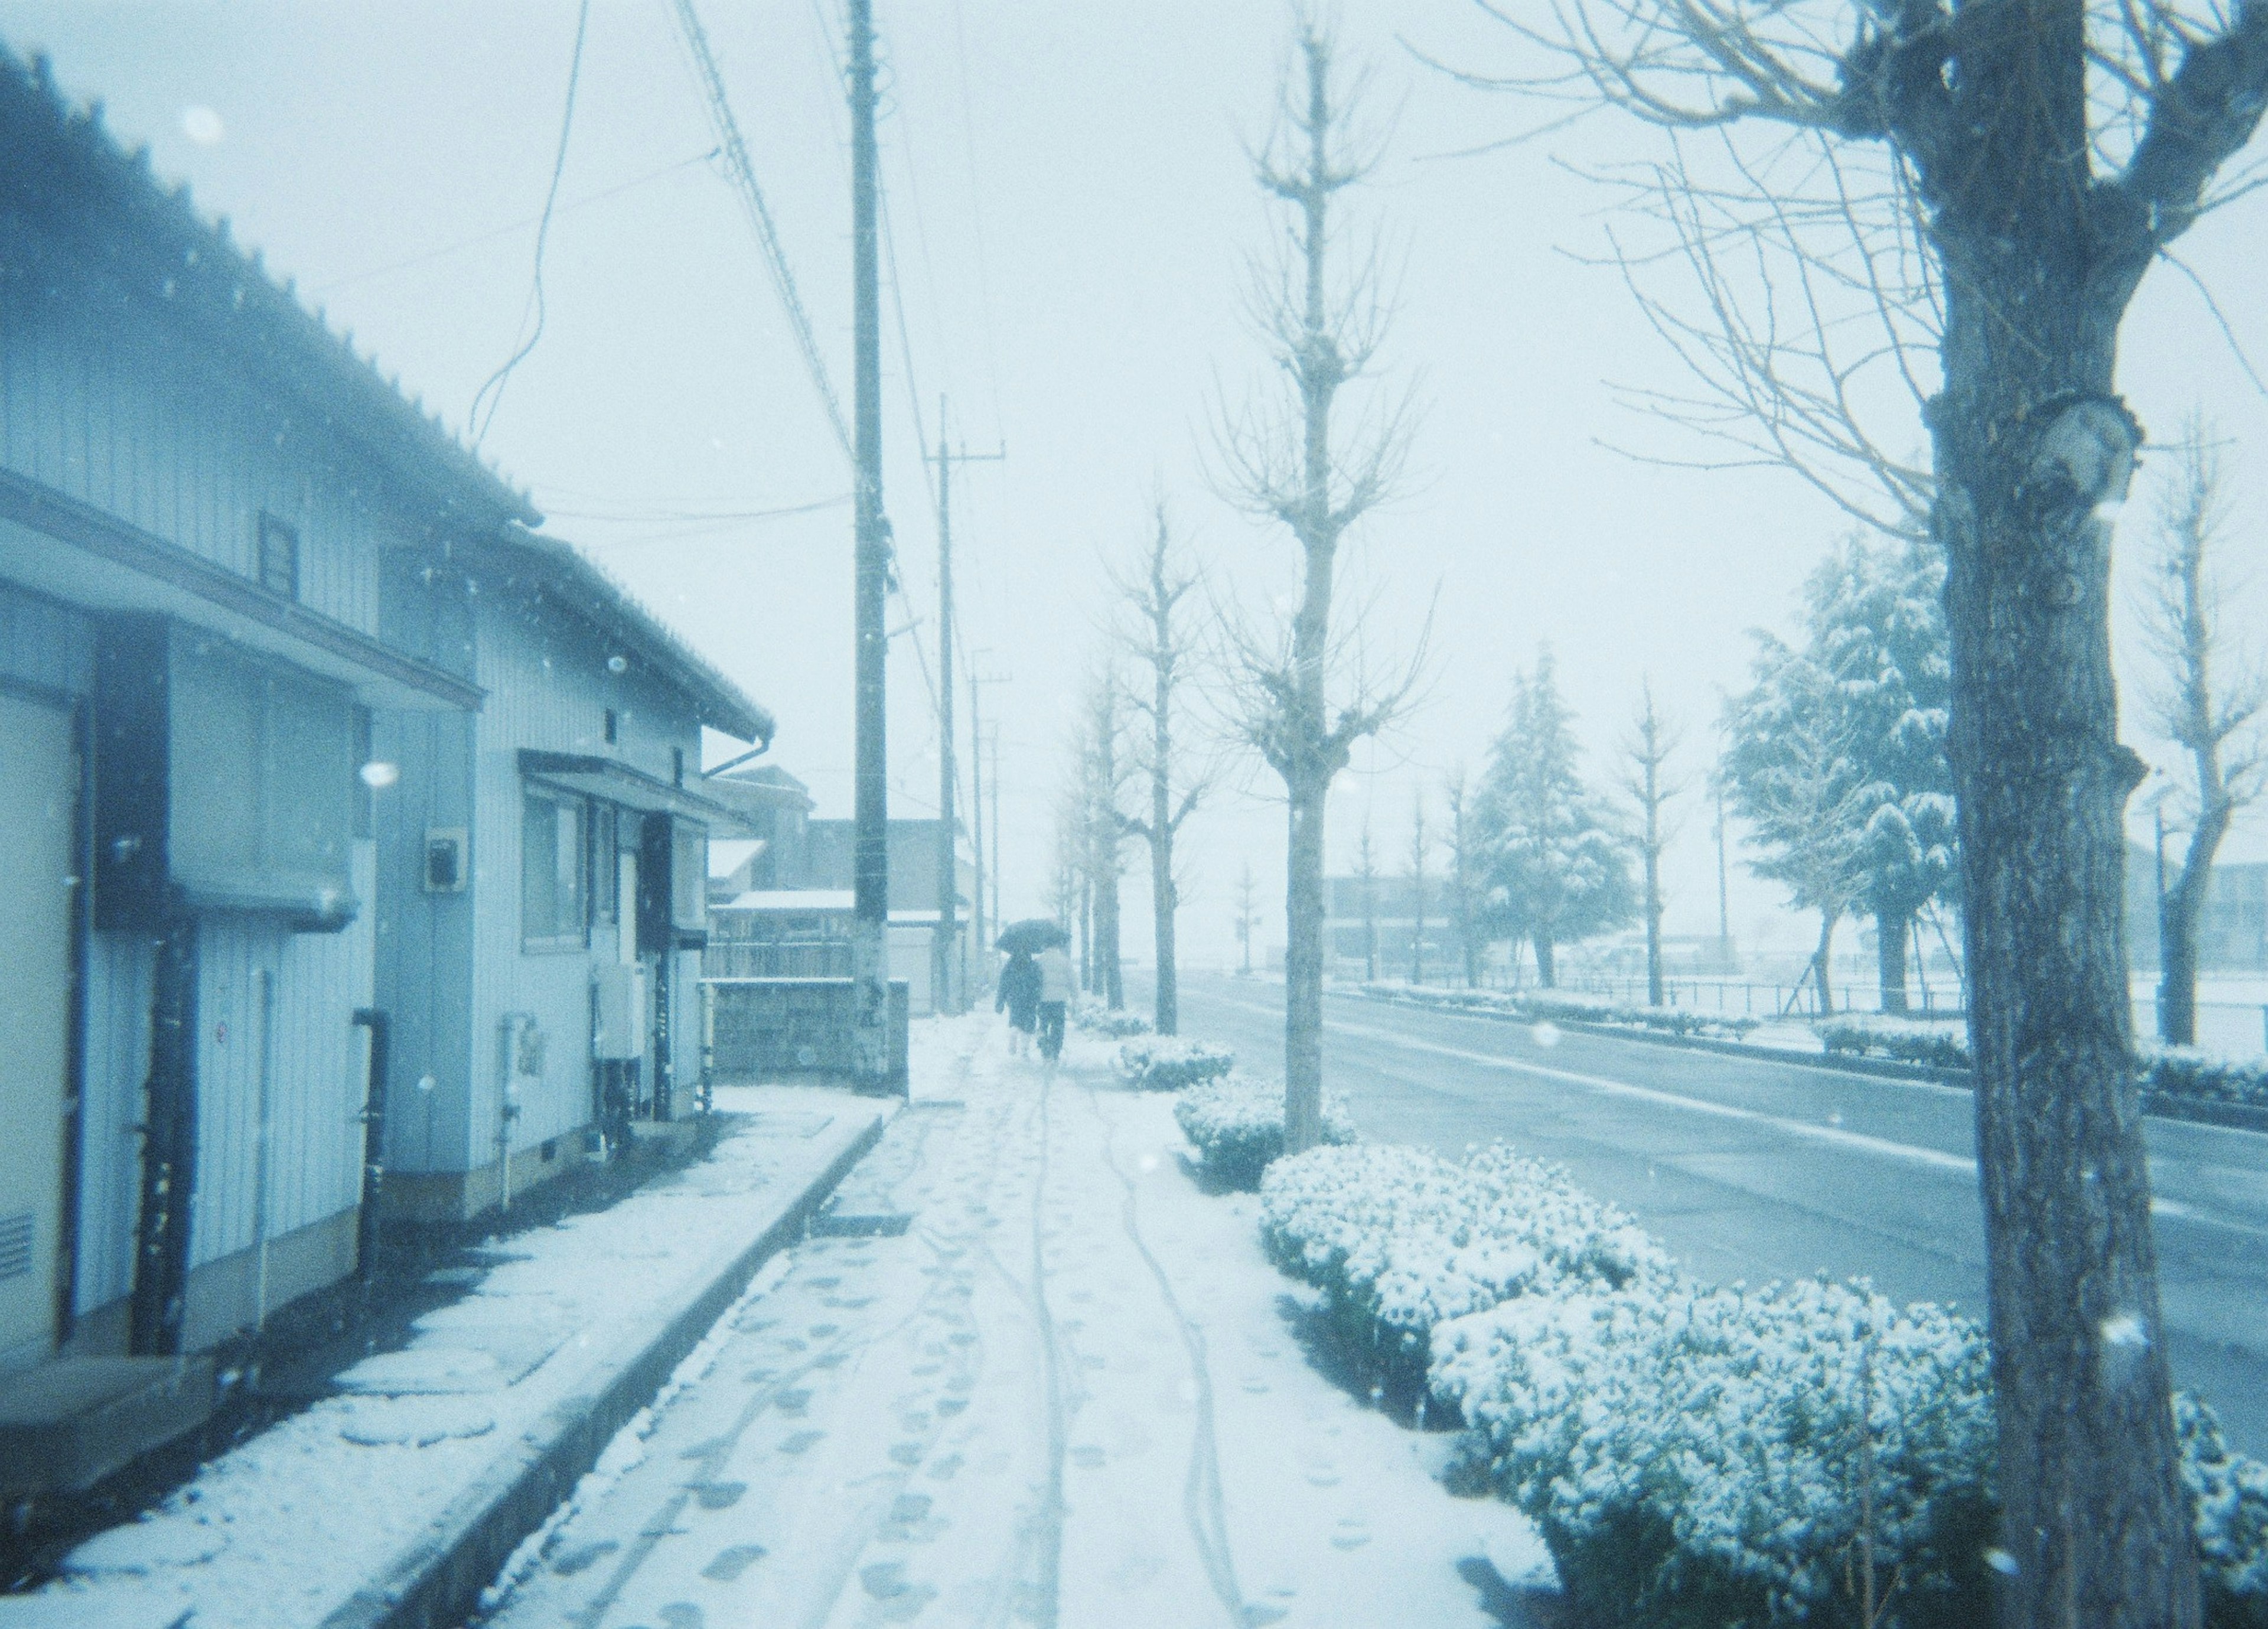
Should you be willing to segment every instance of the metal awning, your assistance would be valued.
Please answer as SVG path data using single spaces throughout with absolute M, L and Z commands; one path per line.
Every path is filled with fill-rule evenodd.
M 517 756 L 522 777 L 558 789 L 649 813 L 665 813 L 703 822 L 711 837 L 757 835 L 743 815 L 728 806 L 610 758 L 522 748 Z
M 478 685 L 403 653 L 362 631 L 261 587 L 225 567 L 16 473 L 0 469 L 0 578 L 92 612 L 160 613 L 348 687 L 366 707 L 477 711 L 485 694 Z

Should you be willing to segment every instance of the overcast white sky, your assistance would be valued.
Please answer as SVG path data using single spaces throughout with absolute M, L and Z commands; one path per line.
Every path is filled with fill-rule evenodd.
M 955 526 L 966 638 L 1001 682 L 985 698 L 1000 727 L 1009 909 L 1039 906 L 1071 704 L 1101 652 L 1101 559 L 1140 546 L 1150 491 L 1162 488 L 1192 549 L 1225 585 L 1261 603 L 1292 582 L 1291 543 L 1223 505 L 1206 480 L 1209 404 L 1254 382 L 1257 350 L 1239 318 L 1244 259 L 1272 230 L 1241 144 L 1265 131 L 1289 14 L 1276 0 L 1086 0 L 1045 6 L 880 0 L 887 88 L 882 140 L 898 292 L 885 291 L 887 490 L 924 649 L 934 663 L 934 525 L 910 406 L 933 442 L 942 392 L 958 439 L 1009 458 L 957 472 Z M 1486 70 L 1513 64 L 1512 41 L 1467 0 L 1349 1 L 1341 32 L 1394 129 L 1385 163 L 1351 203 L 1400 255 L 1400 317 L 1381 360 L 1422 403 L 1413 492 L 1366 526 L 1355 579 L 1381 648 L 1407 647 L 1439 589 L 1429 702 L 1351 775 L 1334 807 L 1334 853 L 1344 854 L 1366 809 L 1398 865 L 1414 795 L 1461 760 L 1478 765 L 1515 669 L 1550 639 L 1599 769 L 1646 674 L 1689 720 L 1691 768 L 1705 767 L 1720 693 L 1743 676 L 1754 625 L 1787 625 L 1795 583 L 1844 523 L 1794 478 L 1771 471 L 1698 472 L 1632 461 L 1602 442 L 1683 451 L 1617 402 L 1612 386 L 1680 383 L 1614 271 L 1594 265 L 1613 199 L 1579 173 L 1653 151 L 1652 135 L 1603 117 L 1506 151 L 1447 158 L 1536 123 L 1551 112 L 1457 84 L 1407 48 Z M 545 270 L 546 327 L 511 384 L 485 445 L 551 519 L 778 713 L 777 760 L 811 783 L 826 814 L 849 812 L 850 564 L 848 503 L 766 520 L 716 518 L 844 498 L 850 483 L 733 196 L 706 154 L 715 144 L 666 0 L 595 0 Z M 558 139 L 577 12 L 572 3 L 0 4 L 0 40 L 53 55 L 59 79 L 177 179 L 454 424 L 520 334 L 539 212 Z M 839 391 L 849 386 L 849 209 L 834 0 L 700 0 L 733 103 Z M 2235 446 L 2235 568 L 2256 557 L 2268 405 L 2190 284 L 2157 271 L 2127 324 L 2123 388 L 2161 434 L 2202 405 Z M 1226 955 L 1235 871 L 1248 854 L 1263 881 L 1266 940 L 1280 936 L 1280 813 L 1257 772 L 1192 826 L 1187 943 L 1198 956 Z M 2252 357 L 2268 365 L 2267 199 L 2211 217 L 2183 247 Z M 904 638 L 892 664 L 894 809 L 928 813 L 938 781 L 924 682 Z M 1671 931 L 1714 932 L 1713 851 L 1697 807 L 1671 866 Z M 1736 879 L 1734 931 L 1751 942 L 1767 932 L 1775 890 Z M 2257 577 L 2232 599 L 2237 631 L 2268 633 Z M 1128 909 L 1138 942 L 1145 908 L 1134 853 Z M 2124 559 L 2147 529 L 2144 502 L 2129 506 Z

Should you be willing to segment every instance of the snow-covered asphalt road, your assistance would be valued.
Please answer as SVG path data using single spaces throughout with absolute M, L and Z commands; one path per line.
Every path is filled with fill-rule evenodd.
M 1982 1316 L 1985 1285 L 1970 1095 L 1964 1090 L 1569 1032 L 1537 1034 L 1528 1027 L 1335 996 L 1326 1002 L 1328 1080 L 1347 1095 L 1366 1139 L 1414 1143 L 1449 1154 L 1497 1138 L 1566 1167 L 1584 1187 L 1631 1210 L 1697 1273 L 1719 1280 L 1864 1274 L 1896 1299 L 1949 1301 Z M 2268 1136 L 2154 1119 L 2148 1123 L 2161 1271 L 2161 1298 L 2176 1378 L 2214 1404 L 2236 1444 L 2268 1454 Z M 1184 975 L 1182 1028 L 1232 1047 L 1254 1072 L 1277 1072 L 1281 1058 L 1281 986 L 1258 981 Z
M 1307 1364 L 1299 1341 L 1300 1301 L 1259 1253 L 1253 1198 L 1203 1195 L 1182 1167 L 1168 1099 L 1125 1093 L 1104 1067 L 1112 1050 L 1076 1039 L 1059 1073 L 1003 1057 L 988 1022 L 930 1028 L 917 1067 L 915 1100 L 844 1187 L 841 1214 L 910 1216 L 902 1236 L 816 1237 L 775 1263 L 544 1532 L 530 1541 L 493 1593 L 497 1629 L 730 1629 L 885 1624 L 1115 1626 L 1495 1625 L 1483 1592 L 1506 1599 L 1478 1557 L 1515 1574 L 1543 1560 L 1531 1531 L 1501 1504 L 1452 1499 L 1432 1477 L 1448 1443 L 1401 1428 L 1337 1389 Z

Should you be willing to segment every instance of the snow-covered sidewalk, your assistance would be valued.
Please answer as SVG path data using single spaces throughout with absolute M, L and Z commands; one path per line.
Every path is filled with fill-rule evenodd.
M 1336 1388 L 1307 1363 L 1296 1335 L 1306 1296 L 1263 1257 L 1251 1196 L 1206 1196 L 1187 1173 L 1168 1097 L 1128 1093 L 1108 1069 L 1112 1049 L 1076 1038 L 1060 1072 L 1005 1058 L 990 1024 L 970 1020 L 934 1028 L 959 1056 L 916 1075 L 914 1101 L 843 1188 L 842 1213 L 911 1219 L 902 1235 L 815 1237 L 776 1261 L 684 1367 L 666 1399 L 622 1435 L 550 1529 L 526 1545 L 492 1593 L 495 1629 L 923 1625 L 1173 1625 L 1498 1624 L 1505 1596 L 1493 1568 L 1514 1576 L 1547 1565 L 1531 1529 L 1496 1501 L 1454 1500 L 1435 1479 L 1450 1440 L 1407 1431 Z
M 216 1461 L 151 1516 L 96 1537 L 68 1557 L 65 1579 L 34 1596 L 0 1598 L 0 1625 L 181 1625 L 190 1629 L 288 1629 L 377 1621 L 469 1560 L 487 1570 L 541 1512 L 506 1529 L 552 1478 L 563 1486 L 591 1462 L 591 1450 L 633 1412 L 744 1283 L 768 1237 L 801 1232 L 798 1216 L 873 1134 L 884 1107 L 837 1092 L 769 1087 L 718 1093 L 731 1118 L 714 1153 L 611 1206 L 504 1240 L 461 1300 L 418 1319 L 410 1345 L 367 1359 L 341 1377 L 342 1394 L 313 1405 Z

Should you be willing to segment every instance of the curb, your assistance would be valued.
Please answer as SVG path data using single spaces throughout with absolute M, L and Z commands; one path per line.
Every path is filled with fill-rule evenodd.
M 1974 1089 L 1972 1072 L 1845 1053 L 1798 1053 L 1713 1037 L 1683 1036 L 1641 1028 L 1557 1019 L 1550 1021 L 1563 1030 L 1793 1066 Z M 2146 1117 L 2268 1135 L 2268 1108 L 2146 1092 L 2140 1105 Z M 1445 1005 L 1398 996 L 1356 991 L 1332 991 L 1387 1005 L 1513 1024 L 1533 1022 L 1523 1016 L 1498 1009 Z
M 674 1315 L 597 1391 L 563 1401 L 525 1434 L 517 1455 L 490 1469 L 455 1500 L 433 1536 L 397 1559 L 384 1575 L 367 1580 L 350 1599 L 324 1619 L 320 1629 L 438 1629 L 463 1623 L 521 1541 L 542 1525 L 624 1426 L 648 1404 L 771 1257 L 799 1237 L 806 1223 L 856 1164 L 874 1146 L 892 1117 L 887 1112 L 872 1122 L 772 1224 Z

